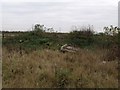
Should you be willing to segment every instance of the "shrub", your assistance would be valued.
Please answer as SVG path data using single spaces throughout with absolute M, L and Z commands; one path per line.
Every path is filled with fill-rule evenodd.
M 90 27 L 87 28 L 83 28 L 79 30 L 77 30 L 70 32 L 69 37 L 69 42 L 72 44 L 77 45 L 81 47 L 88 46 L 92 44 L 93 42 L 93 32 L 94 34 L 93 29 L 92 31 Z

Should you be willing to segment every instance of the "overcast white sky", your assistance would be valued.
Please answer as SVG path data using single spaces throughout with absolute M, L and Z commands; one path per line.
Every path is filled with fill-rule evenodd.
M 53 27 L 54 29 L 58 31 L 61 30 L 62 32 L 66 32 L 71 30 L 71 27 L 75 25 L 78 26 L 82 26 L 93 25 L 96 32 L 97 31 L 103 31 L 103 27 L 106 26 L 113 25 L 117 26 L 118 22 L 118 1 L 120 0 L 2 0 L 2 9 L 1 14 L 2 12 L 2 30 L 30 30 L 32 26 L 33 25 L 37 23 L 43 24 L 47 27 Z

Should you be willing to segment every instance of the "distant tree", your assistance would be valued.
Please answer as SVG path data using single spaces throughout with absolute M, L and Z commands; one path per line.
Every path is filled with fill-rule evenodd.
M 53 31 L 54 33 L 54 29 L 52 28 L 48 28 L 47 31 L 52 33 Z
M 116 27 L 118 26 L 114 27 L 113 25 L 108 26 L 110 27 L 104 27 L 104 32 L 106 36 L 105 35 L 106 39 L 104 37 L 104 41 L 105 39 L 107 43 L 108 41 L 109 45 L 109 46 L 113 46 L 120 45 L 119 41 L 120 43 L 120 28 Z
M 104 27 L 104 33 L 107 35 L 113 35 L 111 36 L 117 35 L 119 30 L 118 27 L 114 27 L 113 25 L 110 25 L 110 27 Z
M 36 31 L 43 32 L 44 30 L 44 25 L 36 24 L 34 27 L 34 31 Z

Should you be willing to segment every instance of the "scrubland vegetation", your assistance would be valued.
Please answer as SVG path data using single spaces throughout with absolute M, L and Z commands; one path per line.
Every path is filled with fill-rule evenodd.
M 10 36 L 11 33 L 7 32 L 3 32 L 3 42 L 2 40 L 3 46 L 2 54 L 3 72 L 3 87 L 6 88 L 10 87 L 11 88 L 16 88 L 16 87 L 20 88 L 24 87 L 25 88 L 59 88 L 117 88 L 118 86 L 118 77 L 119 47 L 119 30 L 117 27 L 113 27 L 111 26 L 110 28 L 106 27 L 104 33 L 102 33 L 94 34 L 94 32 L 90 27 L 73 31 L 69 33 L 63 33 L 47 32 L 44 30 L 39 28 L 39 25 L 35 26 L 34 31 L 28 32 L 21 32 L 13 33 L 12 32 L 13 36 Z M 60 52 L 60 47 L 67 43 L 79 48 L 79 51 L 75 53 L 65 52 L 67 53 Z

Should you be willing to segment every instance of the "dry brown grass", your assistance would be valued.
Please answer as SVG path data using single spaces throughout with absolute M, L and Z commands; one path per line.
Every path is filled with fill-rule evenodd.
M 19 53 L 19 52 L 14 51 L 10 53 L 4 48 L 3 49 L 3 87 L 6 88 L 10 87 L 32 88 L 44 88 L 49 87 L 58 88 L 56 87 L 63 88 L 61 87 L 70 88 L 78 88 L 76 87 L 83 88 L 117 88 L 118 86 L 118 69 L 117 71 L 118 64 L 116 60 L 107 62 L 106 64 L 102 63 L 103 59 L 104 59 L 103 56 L 105 54 L 105 50 L 99 50 L 99 49 L 94 51 L 90 50 L 81 49 L 81 51 L 80 52 L 75 54 L 73 53 L 62 53 L 58 51 L 46 50 L 38 50 L 21 56 Z

